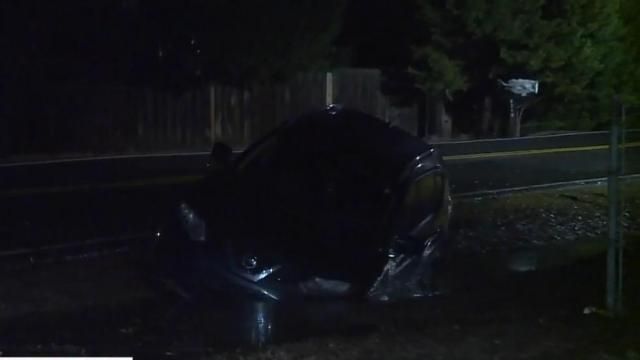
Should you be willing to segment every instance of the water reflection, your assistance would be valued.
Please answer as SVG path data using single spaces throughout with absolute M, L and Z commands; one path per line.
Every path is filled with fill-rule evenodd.
M 247 322 L 250 327 L 249 332 L 250 336 L 249 337 L 250 345 L 260 347 L 267 345 L 272 341 L 272 333 L 274 316 L 274 303 L 258 301 L 253 303 L 249 312 L 248 311 L 249 318 Z
M 270 301 L 260 301 L 248 302 L 236 315 L 236 319 L 240 319 L 245 324 L 242 328 L 243 333 L 238 337 L 243 339 L 243 345 L 258 347 L 263 347 L 267 345 L 284 341 L 292 341 L 315 336 L 320 336 L 338 333 L 347 336 L 365 333 L 372 329 L 369 324 L 361 323 L 356 318 L 362 304 L 334 299 L 298 302 L 293 303 Z
M 354 312 L 354 304 L 335 300 L 286 303 L 266 300 L 245 299 L 233 301 L 204 301 L 198 304 L 184 303 L 172 309 L 165 319 L 167 341 L 179 347 L 229 349 L 240 347 L 261 347 L 285 341 L 294 341 L 313 336 L 341 333 L 345 335 L 352 335 L 363 332 L 363 327 L 354 327 L 349 319 Z

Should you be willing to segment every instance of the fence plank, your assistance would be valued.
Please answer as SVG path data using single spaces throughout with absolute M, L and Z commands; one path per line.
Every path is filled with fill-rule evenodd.
M 380 71 L 367 69 L 335 69 L 329 78 L 325 72 L 298 73 L 285 83 L 272 83 L 252 84 L 242 89 L 216 84 L 196 87 L 182 93 L 150 88 L 130 88 L 123 86 L 100 86 L 70 83 L 55 85 L 40 91 L 42 109 L 37 112 L 25 105 L 23 118 L 28 120 L 6 126 L 15 136 L 1 150 L 8 155 L 46 150 L 50 152 L 81 151 L 114 152 L 123 150 L 144 151 L 159 151 L 179 148 L 192 149 L 208 148 L 212 142 L 222 140 L 236 147 L 243 147 L 264 134 L 284 120 L 311 110 L 325 107 L 328 95 L 335 102 L 384 118 L 389 105 L 379 90 Z M 71 137 L 71 141 L 61 143 L 58 138 L 62 133 Z M 333 87 L 327 88 L 328 80 Z M 62 99 L 76 99 L 70 102 Z

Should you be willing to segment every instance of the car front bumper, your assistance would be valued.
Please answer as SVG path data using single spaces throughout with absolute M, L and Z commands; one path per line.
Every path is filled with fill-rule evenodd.
M 242 269 L 234 257 L 225 252 L 208 249 L 205 244 L 185 241 L 181 249 L 164 257 L 160 264 L 165 284 L 171 284 L 170 288 L 182 295 L 193 296 L 204 292 L 213 293 L 221 297 L 254 297 L 278 301 L 285 300 L 296 300 L 311 297 L 332 298 L 347 297 L 362 293 L 363 284 L 354 284 L 344 281 L 316 276 L 301 277 L 296 268 L 290 265 L 275 265 L 252 271 Z M 386 301 L 427 296 L 434 294 L 429 284 L 433 259 L 437 256 L 437 248 L 445 241 L 446 233 L 439 231 L 425 241 L 422 251 L 411 254 L 399 254 L 388 257 L 386 263 L 372 285 L 364 286 L 366 299 L 373 301 Z

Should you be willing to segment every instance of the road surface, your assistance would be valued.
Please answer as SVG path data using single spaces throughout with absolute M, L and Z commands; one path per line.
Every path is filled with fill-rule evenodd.
M 84 160 L 72 160 L 0 165 L 0 199 L 3 205 L 0 209 L 0 251 L 18 256 L 34 256 L 33 250 L 42 247 L 45 253 L 50 252 L 50 247 L 68 243 L 93 244 L 120 238 L 122 242 L 137 235 L 154 233 L 155 226 L 188 187 L 203 174 L 207 154 L 151 155 Z M 553 183 L 602 178 L 607 174 L 609 157 L 605 132 L 578 136 L 553 136 L 519 140 L 473 141 L 438 145 L 445 157 L 454 195 L 460 195 L 500 189 L 525 187 Z M 640 174 L 640 133 L 635 133 L 628 139 L 625 155 L 624 169 L 626 174 Z

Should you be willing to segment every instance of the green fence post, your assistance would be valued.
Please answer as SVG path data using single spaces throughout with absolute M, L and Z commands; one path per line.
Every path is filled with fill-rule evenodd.
M 622 309 L 622 253 L 623 249 L 621 240 L 620 217 L 620 193 L 619 178 L 621 166 L 620 136 L 621 132 L 620 125 L 624 116 L 624 107 L 616 98 L 614 115 L 612 119 L 610 131 L 610 159 L 608 181 L 608 203 L 609 216 L 607 263 L 607 270 L 606 303 L 608 311 L 617 315 L 621 313 Z

